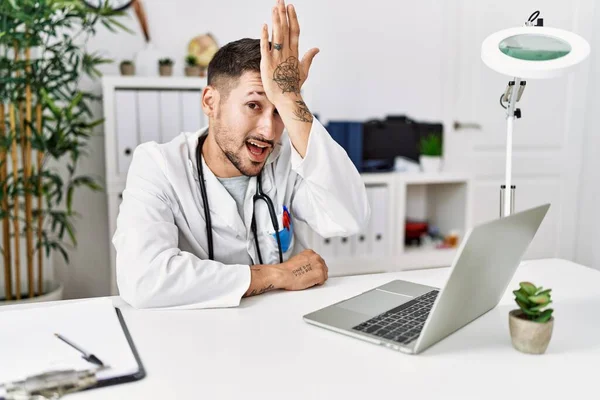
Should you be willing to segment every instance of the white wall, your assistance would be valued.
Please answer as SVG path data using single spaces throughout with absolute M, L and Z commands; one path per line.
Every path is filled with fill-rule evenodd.
M 295 4 L 299 17 L 302 31 L 300 41 L 301 55 L 310 47 L 320 47 L 321 53 L 315 58 L 309 79 L 306 84 L 306 104 L 325 121 L 338 118 L 361 120 L 382 117 L 389 114 L 406 114 L 418 120 L 441 120 L 444 114 L 443 89 L 447 65 L 439 62 L 438 53 L 442 51 L 444 26 L 430 21 L 442 21 L 454 1 L 433 0 L 411 1 L 405 0 L 335 1 L 297 0 Z M 147 13 L 153 43 L 163 54 L 176 60 L 175 75 L 182 75 L 188 41 L 195 35 L 211 32 L 221 45 L 243 37 L 258 37 L 263 23 L 270 23 L 270 11 L 274 0 L 230 0 L 225 8 L 222 1 L 174 0 L 142 0 Z M 57 274 L 66 284 L 66 297 L 99 296 L 109 292 L 107 207 L 104 193 L 81 192 L 74 198 L 77 209 L 84 217 L 77 222 L 79 247 L 72 252 L 71 265 L 66 266 L 59 262 Z M 135 19 L 131 17 L 127 24 L 136 34 L 120 33 L 116 35 L 101 28 L 87 46 L 90 51 L 99 51 L 117 62 L 102 69 L 105 74 L 118 74 L 118 62 L 124 59 L 133 59 L 136 52 L 144 47 L 143 37 Z M 104 177 L 104 140 L 101 129 L 91 143 L 90 157 L 83 161 L 82 171 Z M 521 19 L 526 18 L 533 8 L 524 3 Z M 591 193 L 585 192 L 589 210 L 593 209 Z M 100 90 L 98 81 L 92 86 L 98 94 Z M 587 171 L 600 167 L 586 164 Z M 586 219 L 587 212 L 582 209 L 581 218 Z M 595 84 L 600 87 L 600 79 Z
M 427 62 L 438 59 L 435 54 L 441 49 L 442 26 L 427 24 L 429 17 L 438 20 L 443 9 L 439 0 L 411 1 L 372 0 L 367 8 L 363 1 L 329 1 L 299 0 L 294 3 L 298 12 L 302 31 L 300 41 L 301 55 L 312 46 L 322 49 L 315 59 L 307 87 L 310 92 L 309 106 L 326 118 L 353 118 L 360 119 L 382 116 L 389 111 L 408 112 L 413 115 L 428 118 L 440 118 L 442 103 L 438 92 L 442 84 L 439 62 Z M 230 0 L 227 12 L 221 2 L 200 2 L 196 0 L 144 0 L 154 46 L 165 55 L 176 60 L 175 75 L 183 75 L 183 62 L 188 42 L 195 35 L 211 31 L 221 45 L 243 37 L 259 37 L 262 23 L 270 23 L 270 8 L 275 2 L 271 0 Z M 119 61 L 126 58 L 133 59 L 137 50 L 143 48 L 143 38 L 134 18 L 128 25 L 135 29 L 136 35 L 123 34 L 115 35 L 102 29 L 90 44 L 90 48 L 104 51 Z M 104 70 L 109 74 L 117 74 L 118 67 L 116 63 Z M 420 79 L 429 79 L 426 85 Z
M 591 69 L 585 125 L 583 155 L 580 188 L 579 192 L 580 206 L 577 213 L 579 227 L 576 245 L 576 262 L 600 269 L 600 247 L 598 243 L 600 232 L 600 159 L 598 151 L 600 148 L 600 121 L 598 111 L 600 111 L 600 77 L 598 73 L 600 69 L 600 54 L 597 50 L 600 46 L 600 29 L 595 29 L 591 44 L 592 52 L 590 57 Z M 600 23 L 600 10 L 597 6 L 594 15 L 594 22 L 597 27 Z

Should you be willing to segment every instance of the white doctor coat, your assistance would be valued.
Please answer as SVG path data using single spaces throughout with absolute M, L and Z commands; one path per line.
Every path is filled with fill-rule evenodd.
M 237 306 L 250 285 L 250 265 L 258 263 L 250 221 L 253 213 L 253 196 L 256 191 L 256 176 L 250 179 L 244 203 L 244 222 L 240 217 L 235 201 L 202 160 L 213 233 L 214 261 L 209 259 L 203 204 L 199 186 L 195 153 L 199 136 L 208 133 L 207 128 L 195 133 L 183 133 L 164 145 L 150 142 L 139 145 L 135 150 L 129 170 L 112 242 L 116 249 L 117 284 L 122 298 L 136 308 L 201 308 Z M 275 147 L 262 172 L 262 190 L 273 202 L 282 229 L 283 205 L 290 211 L 292 223 L 291 243 L 284 255 L 285 260 L 307 248 L 307 235 L 311 229 L 323 237 L 348 236 L 357 233 L 367 223 L 370 213 L 365 187 L 358 172 L 343 148 L 334 141 L 316 117 L 312 124 L 307 150 L 304 159 L 296 152 L 285 130 L 282 136 L 282 145 Z M 263 263 L 273 264 L 279 262 L 278 249 L 267 207 L 263 201 L 257 201 L 255 208 L 259 241 Z

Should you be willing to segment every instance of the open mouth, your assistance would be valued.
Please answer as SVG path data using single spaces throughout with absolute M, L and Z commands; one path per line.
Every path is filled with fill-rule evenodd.
M 255 140 L 246 140 L 246 145 L 251 156 L 251 157 L 257 161 L 263 161 L 266 157 L 271 146 L 270 144 L 263 142 Z

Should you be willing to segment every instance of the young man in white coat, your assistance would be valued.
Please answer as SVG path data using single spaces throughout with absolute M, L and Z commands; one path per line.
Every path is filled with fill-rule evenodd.
M 195 133 L 183 133 L 165 145 L 151 142 L 137 146 L 130 166 L 113 242 L 116 249 L 117 282 L 121 297 L 136 308 L 191 308 L 230 307 L 239 305 L 241 298 L 274 290 L 300 290 L 323 284 L 329 276 L 325 261 L 307 246 L 307 234 L 311 229 L 323 237 L 348 236 L 356 233 L 366 224 L 370 214 L 365 188 L 360 176 L 344 150 L 335 142 L 303 101 L 300 90 L 307 77 L 312 60 L 319 49 L 310 49 L 302 60 L 298 60 L 299 25 L 294 7 L 279 1 L 272 11 L 273 32 L 270 43 L 267 26 L 263 26 L 261 39 L 244 39 L 227 44 L 218 51 L 208 67 L 208 84 L 202 95 L 202 107 L 209 120 L 209 126 Z

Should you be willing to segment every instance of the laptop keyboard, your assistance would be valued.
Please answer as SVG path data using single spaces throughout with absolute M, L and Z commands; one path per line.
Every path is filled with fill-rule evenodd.
M 352 328 L 352 329 L 401 343 L 406 345 L 418 338 L 435 300 L 440 290 L 434 290 L 368 320 Z

